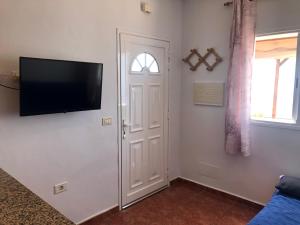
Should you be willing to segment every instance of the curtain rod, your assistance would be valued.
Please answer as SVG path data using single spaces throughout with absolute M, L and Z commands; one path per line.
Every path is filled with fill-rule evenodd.
M 233 1 L 227 1 L 229 2 L 225 2 L 224 5 L 225 6 L 231 6 L 233 3 Z M 248 1 L 252 1 L 254 0 L 250 0 Z

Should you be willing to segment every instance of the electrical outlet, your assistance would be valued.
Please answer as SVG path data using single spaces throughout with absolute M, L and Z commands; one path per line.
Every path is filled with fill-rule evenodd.
M 112 118 L 110 117 L 106 118 L 102 118 L 102 126 L 107 126 L 112 125 Z
M 54 185 L 54 194 L 57 194 L 67 191 L 67 186 L 68 182 L 64 182 L 59 184 Z

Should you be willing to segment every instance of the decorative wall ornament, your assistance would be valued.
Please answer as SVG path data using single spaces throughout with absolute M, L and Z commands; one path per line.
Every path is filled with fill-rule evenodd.
M 213 71 L 216 66 L 223 61 L 222 56 L 221 58 L 217 52 L 216 52 L 214 48 L 208 48 L 207 51 L 207 53 L 203 56 L 199 53 L 197 49 L 192 49 L 190 54 L 185 58 L 182 60 L 190 66 L 190 70 L 195 72 L 202 63 L 206 65 L 208 71 Z M 207 60 L 211 55 L 215 57 L 215 61 L 211 66 Z M 195 64 L 191 61 L 193 57 L 198 57 L 198 62 Z

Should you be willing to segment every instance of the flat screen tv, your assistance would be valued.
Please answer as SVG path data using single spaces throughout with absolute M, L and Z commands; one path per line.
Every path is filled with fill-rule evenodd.
M 26 116 L 57 113 L 63 113 L 76 111 L 93 110 L 101 109 L 102 80 L 103 64 L 99 63 L 93 63 L 69 61 L 60 60 L 44 59 L 24 57 L 20 57 L 20 116 Z

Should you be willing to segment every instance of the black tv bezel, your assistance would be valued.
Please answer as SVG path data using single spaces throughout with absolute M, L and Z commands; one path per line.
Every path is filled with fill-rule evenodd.
M 19 82 L 19 105 L 20 111 L 19 109 L 19 114 L 21 117 L 32 116 L 44 115 L 53 114 L 65 113 L 74 112 L 88 111 L 99 110 L 102 108 L 102 99 L 103 79 L 103 63 L 90 62 L 84 61 L 65 60 L 57 59 L 42 58 L 34 57 L 28 57 L 20 56 L 19 59 L 19 69 L 20 73 Z M 52 112 L 42 113 L 26 113 L 22 112 L 22 96 L 23 92 L 22 87 L 23 76 L 22 71 L 22 63 L 20 62 L 25 59 L 43 61 L 59 62 L 78 63 L 94 64 L 102 66 L 101 67 L 102 71 L 100 79 L 100 84 L 101 82 L 100 89 L 100 106 L 99 108 L 95 108 L 79 110 L 70 110 L 70 109 L 63 111 L 57 111 L 53 110 Z

